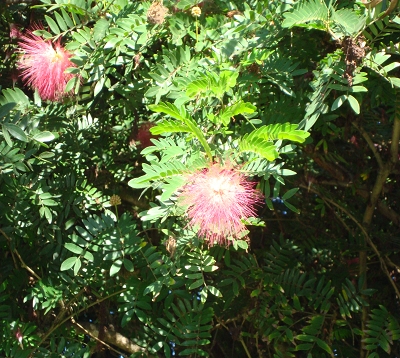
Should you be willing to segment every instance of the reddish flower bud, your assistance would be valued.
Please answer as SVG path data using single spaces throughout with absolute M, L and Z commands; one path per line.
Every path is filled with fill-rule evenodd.
M 22 345 L 23 337 L 22 333 L 21 331 L 19 327 L 18 327 L 16 332 L 15 335 L 15 336 L 19 343 L 22 349 L 23 349 L 23 343 Z
M 155 138 L 159 137 L 158 136 L 152 135 L 150 131 L 150 130 L 154 125 L 153 123 L 147 122 L 145 123 L 144 123 L 139 127 L 138 132 L 136 139 L 140 142 L 140 146 L 143 148 L 153 145 L 150 139 Z
M 19 28 L 20 27 L 13 23 L 10 23 L 10 33 L 9 35 L 11 39 L 15 39 L 20 38 L 23 36 Z

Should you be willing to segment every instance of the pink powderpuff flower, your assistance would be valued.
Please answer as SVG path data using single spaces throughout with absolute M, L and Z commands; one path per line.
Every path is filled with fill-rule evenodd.
M 22 71 L 22 77 L 24 81 L 34 89 L 36 89 L 43 100 L 58 101 L 69 95 L 64 92 L 67 82 L 75 75 L 64 72 L 67 68 L 76 66 L 70 60 L 71 55 L 61 44 L 60 38 L 54 43 L 34 34 L 33 32 L 42 28 L 36 25 L 36 26 L 20 37 L 19 46 L 24 53 L 18 62 L 18 66 Z
M 183 187 L 179 198 L 181 204 L 187 207 L 186 214 L 190 220 L 189 225 L 192 227 L 200 227 L 197 233 L 200 238 L 205 238 L 211 247 L 215 244 L 224 245 L 229 245 L 231 241 L 229 238 L 240 239 L 243 233 L 246 229 L 242 221 L 243 220 L 255 215 L 255 206 L 261 203 L 262 195 L 254 187 L 253 183 L 247 181 L 244 175 L 238 171 L 227 165 L 213 164 L 210 168 L 196 172 L 189 177 L 189 182 Z

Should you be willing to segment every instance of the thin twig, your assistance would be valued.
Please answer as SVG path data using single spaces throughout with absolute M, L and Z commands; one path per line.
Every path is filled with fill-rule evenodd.
M 7 239 L 9 247 L 11 253 L 15 268 L 18 268 L 18 265 L 14 255 L 14 253 L 11 246 L 11 240 L 7 235 L 1 228 L 0 230 L 0 234 L 1 232 L 3 236 Z
M 329 203 L 333 205 L 344 213 L 358 226 L 362 233 L 365 239 L 368 244 L 376 254 L 380 262 L 381 267 L 387 277 L 395 292 L 400 299 L 400 294 L 399 290 L 394 281 L 390 275 L 385 261 L 380 254 L 378 249 L 372 241 L 363 225 L 346 209 L 341 206 L 332 200 L 321 195 L 318 191 L 314 189 L 309 189 L 313 192 L 319 195 L 322 200 Z M 300 185 L 305 188 L 307 186 Z
M 71 319 L 72 323 L 87 334 L 88 335 L 98 342 L 100 343 L 109 349 L 115 352 L 121 356 L 126 357 L 127 357 L 126 355 L 109 345 L 108 344 L 97 337 L 72 318 Z
M 246 353 L 247 357 L 251 358 L 251 355 L 244 341 L 242 336 L 240 334 L 238 339 L 241 343 Z M 222 326 L 230 333 L 231 333 L 229 328 L 227 327 L 223 321 L 221 321 L 217 316 L 216 319 L 218 322 L 218 324 L 216 325 Z M 229 321 L 233 321 L 235 320 L 231 320 Z M 226 324 L 228 321 L 227 319 Z M 237 317 L 238 318 L 241 316 Z M 236 327 L 236 324 L 235 325 Z
M 242 335 L 239 336 L 239 341 L 241 342 L 244 349 L 248 358 L 251 358 L 251 355 L 243 339 Z
M 371 138 L 368 133 L 364 130 L 362 126 L 360 126 L 355 122 L 353 120 L 352 125 L 359 131 L 366 141 L 369 147 L 373 153 L 377 161 L 379 168 L 383 169 L 384 164 L 382 159 L 373 142 Z
M 11 238 L 1 229 L 0 228 L 0 233 L 8 240 L 10 249 L 14 262 L 15 265 L 16 263 L 14 253 L 16 254 L 21 264 L 21 267 L 26 269 L 29 272 L 35 277 L 39 280 L 41 280 L 41 277 L 38 275 L 27 265 L 25 263 L 18 251 L 17 249 L 12 250 L 11 245 Z
M 395 111 L 395 114 L 393 128 L 391 145 L 390 149 L 391 155 L 391 161 L 392 165 L 396 165 L 399 160 L 399 151 L 400 129 L 400 90 L 396 89 Z
M 49 330 L 42 338 L 38 345 L 39 348 L 54 331 L 72 318 L 73 316 L 78 315 L 86 310 L 91 307 L 103 302 L 103 301 L 126 291 L 126 288 L 115 292 L 96 301 L 80 309 L 76 312 L 73 313 L 64 319 L 56 325 L 53 325 Z
M 388 264 L 389 265 L 394 268 L 399 272 L 400 272 L 400 266 L 399 266 L 391 261 L 389 257 L 387 256 L 385 256 L 385 259 Z

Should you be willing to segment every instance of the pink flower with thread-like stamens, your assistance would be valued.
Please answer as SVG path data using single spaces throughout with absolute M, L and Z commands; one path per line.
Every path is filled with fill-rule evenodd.
M 197 234 L 198 236 L 207 240 L 210 246 L 216 244 L 225 245 L 229 245 L 231 241 L 229 238 L 240 239 L 246 229 L 242 221 L 255 215 L 255 206 L 261 202 L 262 195 L 254 188 L 254 184 L 246 180 L 246 178 L 242 173 L 227 165 L 214 164 L 207 169 L 197 172 L 189 177 L 188 183 L 182 189 L 180 196 L 180 203 L 187 206 L 186 214 L 190 220 L 189 225 L 192 227 L 199 227 Z
M 43 39 L 43 38 L 32 33 L 43 28 L 36 26 L 20 37 L 19 45 L 23 53 L 18 63 L 19 70 L 22 70 L 22 79 L 34 89 L 36 89 L 43 100 L 59 101 L 70 94 L 64 92 L 67 83 L 75 75 L 64 72 L 67 68 L 76 66 L 70 60 L 71 55 L 61 44 L 60 38 L 53 43 L 52 41 Z

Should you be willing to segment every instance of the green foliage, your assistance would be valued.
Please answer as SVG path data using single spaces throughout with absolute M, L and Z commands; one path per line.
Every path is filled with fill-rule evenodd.
M 378 307 L 380 308 L 373 309 L 370 315 L 370 320 L 367 326 L 368 327 L 367 332 L 368 337 L 363 340 L 367 343 L 367 350 L 376 351 L 370 355 L 373 356 L 378 356 L 376 352 L 379 348 L 386 352 L 387 354 L 391 354 L 391 345 L 393 344 L 393 340 L 397 340 L 400 334 L 400 329 L 399 325 L 398 320 L 393 317 L 383 306 Z
M 281 26 L 288 27 L 296 26 L 302 25 L 308 22 L 312 22 L 311 26 L 317 26 L 318 23 L 322 23 L 320 29 L 326 30 L 324 23 L 328 21 L 329 9 L 325 2 L 317 0 L 306 2 L 298 2 L 297 6 L 293 12 L 288 12 L 284 14 L 285 19 Z
M 257 153 L 268 160 L 273 161 L 279 156 L 278 151 L 272 141 L 277 139 L 282 140 L 289 140 L 302 143 L 310 134 L 301 130 L 297 130 L 297 125 L 292 125 L 288 123 L 283 125 L 278 124 L 261 127 L 250 133 L 245 135 L 241 140 L 240 147 L 242 151 L 251 151 Z
M 158 105 L 149 106 L 150 109 L 154 111 L 164 113 L 180 121 L 185 124 L 187 129 L 184 131 L 194 135 L 199 141 L 203 147 L 208 156 L 211 158 L 212 154 L 211 155 L 211 150 L 203 134 L 194 121 L 190 116 L 185 110 L 184 108 L 178 109 L 175 105 L 171 104 L 164 104 L 162 103 Z
M 398 355 L 400 335 L 398 305 L 398 183 L 399 79 L 399 13 L 387 2 L 375 4 L 323 1 L 177 1 L 151 2 L 64 0 L 43 0 L 32 8 L 16 1 L 0 11 L 1 76 L 0 115 L 0 355 L 10 357 L 88 357 L 102 353 L 109 356 L 268 357 L 358 357 L 361 349 L 370 357 Z M 228 246 L 211 246 L 189 226 L 185 208 L 178 204 L 179 193 L 193 173 L 204 171 L 214 163 L 228 164 L 265 195 L 256 205 L 256 217 L 243 220 L 248 231 Z M 45 102 L 20 78 L 13 83 L 9 70 L 18 68 L 18 39 L 11 39 L 7 26 L 14 22 L 28 29 L 30 17 L 45 25 L 34 33 L 50 41 L 60 40 L 70 54 L 74 66 L 65 71 L 74 75 L 64 90 L 74 94 L 60 102 Z M 201 9 L 200 17 L 192 15 L 193 5 Z
M 305 27 L 309 29 L 315 29 L 329 32 L 336 38 L 342 38 L 345 36 L 352 36 L 356 37 L 360 31 L 365 27 L 366 18 L 357 14 L 354 10 L 347 8 L 336 10 L 329 1 L 329 6 L 325 1 L 317 0 L 313 0 L 311 1 L 299 1 L 294 8 L 293 11 L 284 14 L 285 19 L 281 26 L 290 28 L 296 26 Z
M 384 40 L 385 37 L 390 37 L 394 33 L 398 32 L 399 16 L 394 17 L 396 18 L 390 19 L 389 17 L 377 18 L 370 22 L 366 28 L 363 32 L 363 34 L 367 40 L 373 44 L 377 44 Z

